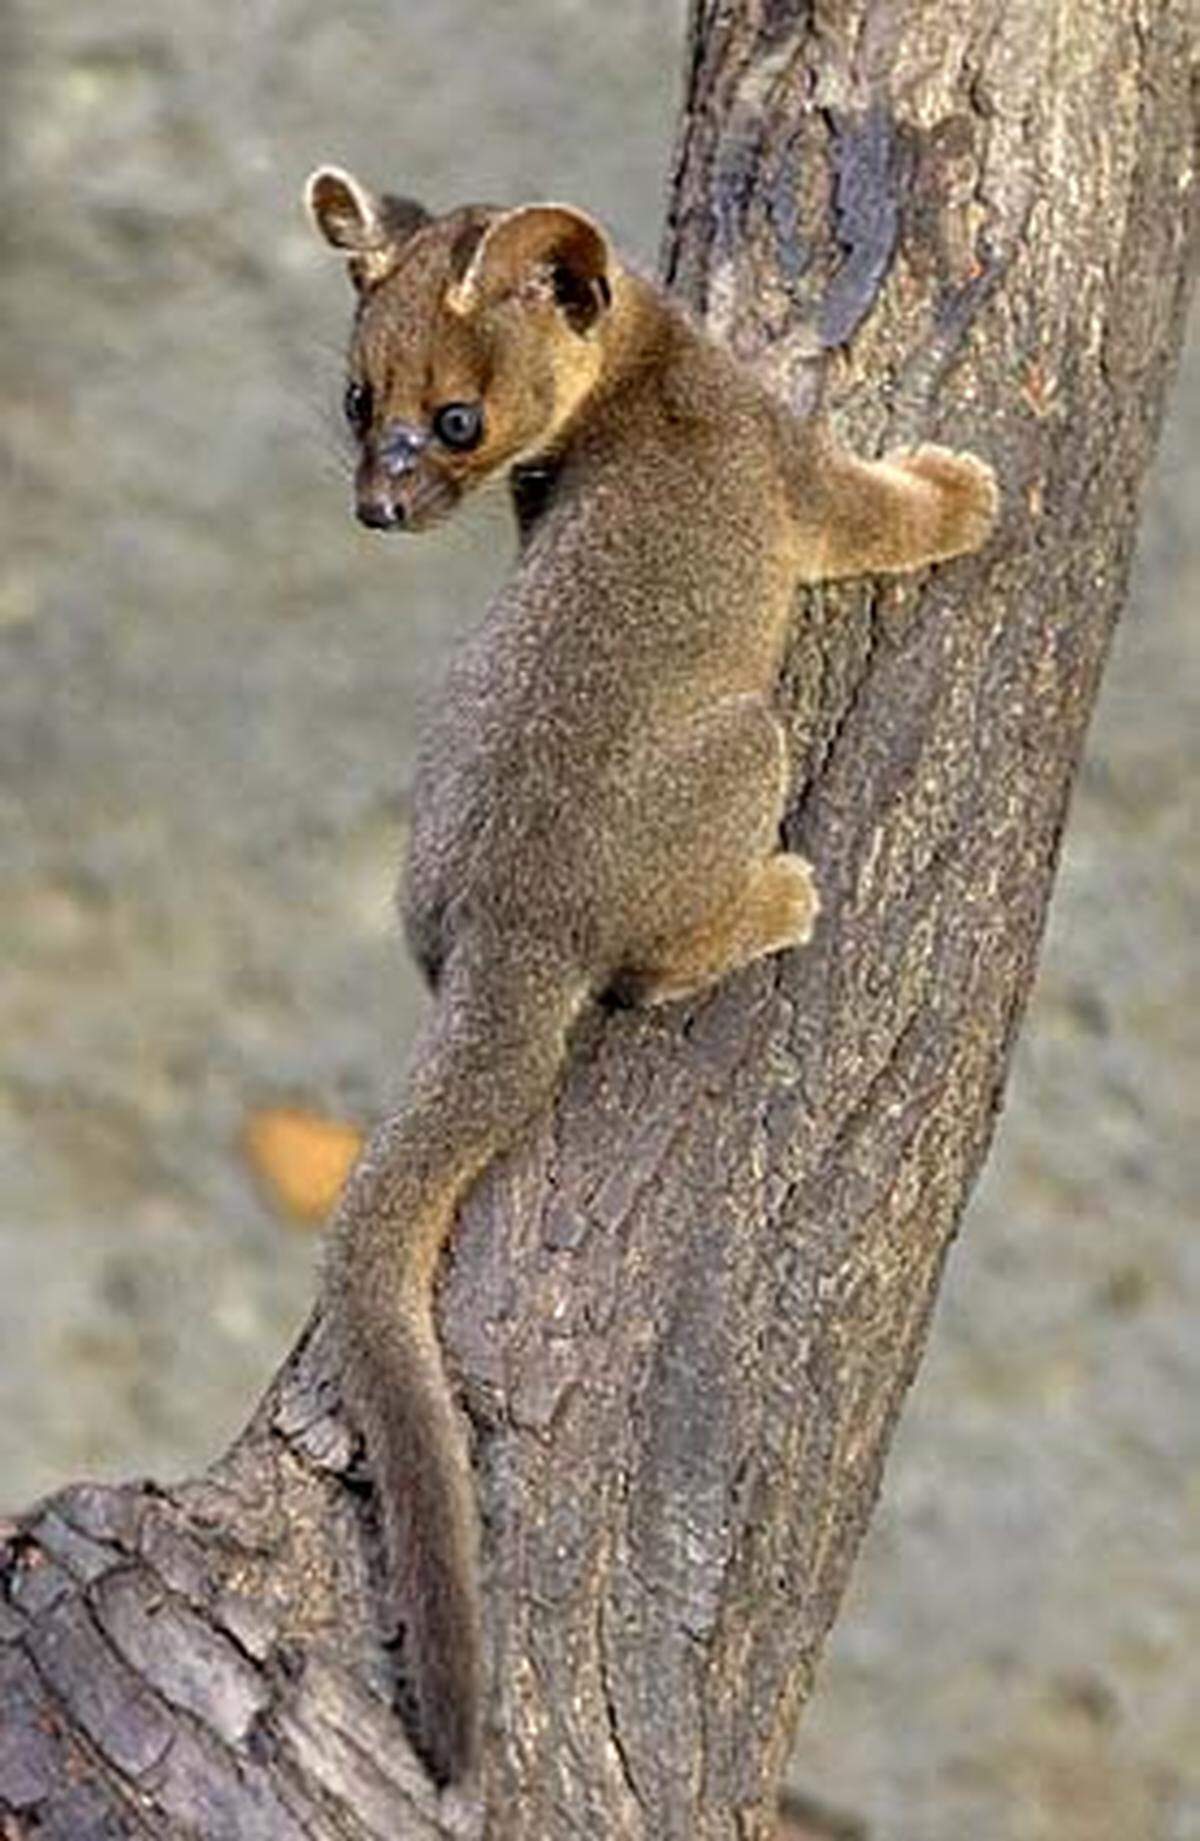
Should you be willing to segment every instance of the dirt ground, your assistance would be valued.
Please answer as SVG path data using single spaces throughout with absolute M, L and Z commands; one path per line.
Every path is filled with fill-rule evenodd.
M 328 157 L 445 205 L 463 196 L 576 198 L 652 264 L 680 66 L 678 0 L 537 0 L 484 10 L 464 0 L 366 0 L 340 12 L 299 0 L 154 8 L 145 0 L 12 0 L 0 23 L 0 126 L 7 168 L 0 336 L 0 1033 L 0 1504 L 13 1509 L 71 1475 L 186 1472 L 234 1433 L 304 1315 L 316 1244 L 263 1200 L 240 1146 L 253 1109 L 296 1100 L 337 1117 L 368 1117 L 385 1099 L 420 1002 L 390 915 L 415 729 L 453 640 L 482 605 L 511 545 L 500 506 L 402 552 L 354 528 L 336 427 L 345 303 L 340 276 L 311 241 L 296 201 L 307 168 Z M 1042 970 L 995 1153 L 966 1222 L 863 1561 L 797 1746 L 794 1780 L 880 1841 L 1200 1841 L 1200 1280 L 1197 1023 L 1200 514 L 1200 336 L 1193 340 L 1147 507 L 1140 562 L 1074 807 Z

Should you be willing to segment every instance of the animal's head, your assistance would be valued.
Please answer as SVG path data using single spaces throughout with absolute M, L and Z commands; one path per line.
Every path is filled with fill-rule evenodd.
M 562 205 L 538 204 L 510 210 L 470 205 L 435 218 L 414 202 L 372 192 L 344 170 L 326 166 L 311 174 L 305 200 L 319 235 L 346 259 L 358 302 L 348 362 L 345 413 L 359 451 L 355 482 L 357 516 L 373 529 L 422 529 L 446 515 L 464 494 L 518 462 L 549 451 L 600 375 L 603 327 L 610 311 L 615 265 L 606 237 L 586 215 Z

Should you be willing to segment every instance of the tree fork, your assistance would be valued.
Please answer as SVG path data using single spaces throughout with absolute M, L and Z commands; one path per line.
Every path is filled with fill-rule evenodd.
M 312 1324 L 235 1446 L 198 1481 L 68 1489 L 7 1531 L 0 1605 L 0 1836 L 366 1841 L 365 1837 L 742 1841 L 771 1834 L 778 1777 L 875 1496 L 894 1421 L 921 1354 L 943 1261 L 990 1138 L 1033 969 L 1073 776 L 1133 549 L 1139 495 L 1180 340 L 1197 235 L 1197 43 L 1187 0 L 857 0 L 697 0 L 662 266 L 672 286 L 801 410 L 821 409 L 862 452 L 932 438 L 994 461 L 1005 493 L 1002 529 L 985 553 L 912 579 L 807 592 L 782 687 L 796 769 L 789 837 L 816 865 L 825 908 L 811 948 L 747 970 L 703 1002 L 588 1024 L 559 1105 L 529 1146 L 489 1174 L 465 1211 L 443 1293 L 442 1324 L 476 1431 L 494 1667 L 485 1795 L 436 1798 L 382 1697 L 388 1666 L 373 1644 L 373 1501 Z

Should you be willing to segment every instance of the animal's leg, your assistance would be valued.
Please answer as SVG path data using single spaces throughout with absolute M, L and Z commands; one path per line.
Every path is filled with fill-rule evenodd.
M 974 455 L 927 444 L 912 451 L 898 450 L 878 461 L 864 461 L 834 448 L 822 448 L 819 460 L 810 459 L 796 504 L 799 538 L 799 571 L 803 580 L 814 581 L 858 574 L 908 571 L 981 548 L 994 526 L 999 497 L 992 469 Z
M 661 957 L 651 964 L 625 974 L 620 981 L 620 994 L 625 1000 L 642 1004 L 657 1004 L 690 995 L 760 957 L 804 944 L 810 940 L 820 904 L 810 864 L 797 854 L 782 853 L 749 865 L 740 893 L 702 925 L 666 943 Z

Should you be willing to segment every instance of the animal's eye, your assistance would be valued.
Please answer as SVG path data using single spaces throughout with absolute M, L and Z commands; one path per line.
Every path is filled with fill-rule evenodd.
M 440 408 L 433 417 L 433 430 L 438 439 L 448 448 L 465 451 L 477 446 L 482 437 L 483 429 L 483 413 L 480 405 L 468 403 L 450 403 Z
M 370 427 L 373 409 L 373 393 L 369 383 L 352 379 L 346 386 L 343 402 L 344 413 L 347 421 L 356 435 L 363 436 Z

